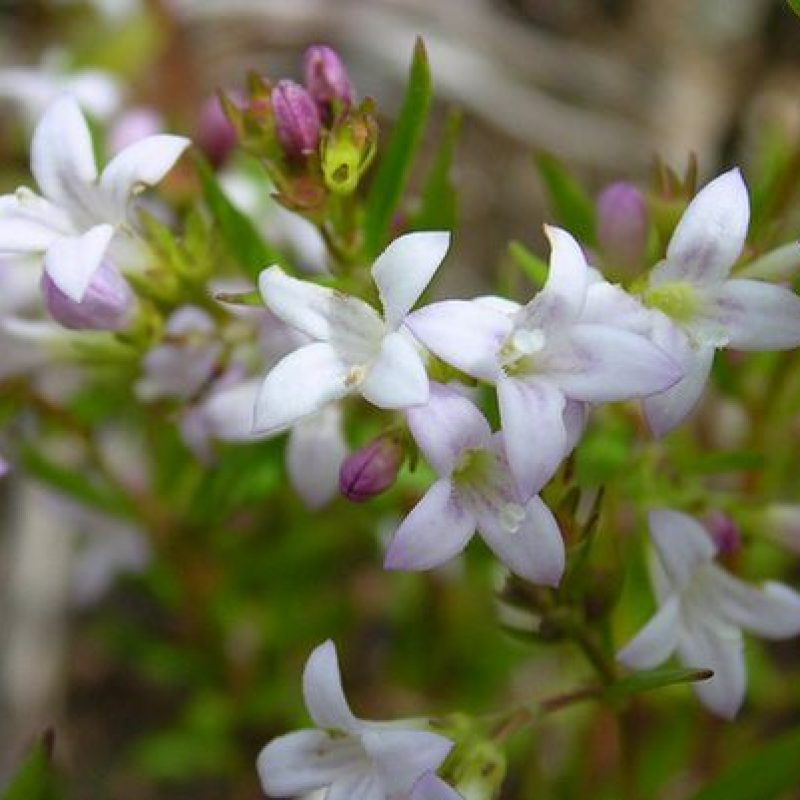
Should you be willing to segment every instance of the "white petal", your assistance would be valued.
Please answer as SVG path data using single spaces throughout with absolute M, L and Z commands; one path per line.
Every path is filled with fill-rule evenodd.
M 500 413 L 508 461 L 522 499 L 527 500 L 537 493 L 554 474 L 565 456 L 567 444 L 567 435 L 563 420 L 565 401 L 563 394 L 552 385 L 543 381 L 532 380 L 525 382 L 504 377 L 497 385 Z
M 337 780 L 360 770 L 365 762 L 361 748 L 351 739 L 332 739 L 325 731 L 303 730 L 280 737 L 269 743 L 260 753 L 257 760 L 257 769 L 264 792 L 268 796 L 276 798 L 294 797 L 328 786 Z
M 71 299 L 78 303 L 82 300 L 93 276 L 100 267 L 114 233 L 113 229 L 110 225 L 104 224 L 93 227 L 84 234 L 79 236 L 57 238 L 47 249 L 44 262 L 45 270 L 59 289 Z
M 318 509 L 325 505 L 337 495 L 339 487 L 339 474 L 341 465 L 348 452 L 342 429 L 342 414 L 339 404 L 331 404 L 321 411 L 300 421 L 293 426 L 287 443 L 286 458 L 289 477 L 294 488 L 309 508 Z
M 241 442 L 253 441 L 263 439 L 265 435 L 253 432 L 253 414 L 262 381 L 258 379 L 251 379 L 214 393 L 203 405 L 203 412 L 207 428 L 211 436 L 222 441 Z
M 677 595 L 670 596 L 657 612 L 630 642 L 618 653 L 618 660 L 629 668 L 640 670 L 652 669 L 667 660 L 676 649 L 680 633 L 679 618 L 679 599 Z
M 495 510 L 484 508 L 478 516 L 478 529 L 487 544 L 511 571 L 535 584 L 557 587 L 563 574 L 565 563 L 565 553 L 564 542 L 557 523 L 552 513 L 539 497 L 535 496 L 525 505 L 525 516 L 518 530 L 508 530 Z
M 414 344 L 400 332 L 394 332 L 384 337 L 379 355 L 369 368 L 365 378 L 358 388 L 362 396 L 371 403 L 379 407 L 388 409 L 405 408 L 425 403 L 429 395 L 429 383 L 426 370 L 421 357 Z
M 365 768 L 359 771 L 338 779 L 331 787 L 325 796 L 325 800 L 387 800 L 386 789 L 379 775 L 374 770 Z
M 643 404 L 647 421 L 655 436 L 664 436 L 683 422 L 689 415 L 702 397 L 711 369 L 715 352 L 714 347 L 703 346 L 692 350 L 689 360 L 683 364 L 685 371 L 684 377 L 669 389 L 664 392 L 645 398 Z
M 767 582 L 762 588 L 750 585 L 719 568 L 714 567 L 712 580 L 722 613 L 729 623 L 767 639 L 780 639 L 787 638 L 800 634 L 800 594 L 784 584 L 777 582 Z
M 591 407 L 589 403 L 567 399 L 564 410 L 563 417 L 567 442 L 565 450 L 565 454 L 571 453 L 577 445 L 582 437 L 588 422 Z
M 349 707 L 343 691 L 339 665 L 335 645 L 330 639 L 314 649 L 307 661 L 303 677 L 303 692 L 306 706 L 317 727 L 353 733 L 359 732 L 363 725 L 353 714 Z
M 461 795 L 433 772 L 424 775 L 417 781 L 410 796 L 410 800 L 462 800 Z
M 445 563 L 461 552 L 475 531 L 475 517 L 459 500 L 450 481 L 446 479 L 440 479 L 433 484 L 425 495 L 403 521 L 392 539 L 386 554 L 384 565 L 386 569 L 407 570 L 427 570 Z
M 450 241 L 450 234 L 445 231 L 427 231 L 406 234 L 393 241 L 377 259 L 372 269 L 372 275 L 378 287 L 387 325 L 396 329 L 422 294 L 446 255 Z
M 604 325 L 579 324 L 573 327 L 568 340 L 554 352 L 547 362 L 547 376 L 571 399 L 595 402 L 606 402 L 647 396 L 673 386 L 684 375 L 681 367 L 671 356 L 644 337 L 624 330 Z
M 453 300 L 432 304 L 414 312 L 407 317 L 406 324 L 412 332 L 430 351 L 449 364 L 474 377 L 494 382 L 500 371 L 498 355 L 501 346 L 512 330 L 513 322 L 507 315 L 478 302 Z
M 570 321 L 577 318 L 584 306 L 589 279 L 589 270 L 581 247 L 571 234 L 561 228 L 545 225 L 544 230 L 551 246 L 551 253 L 547 280 L 540 294 L 558 299 L 559 306 Z
M 281 359 L 267 375 L 258 394 L 254 417 L 254 431 L 265 433 L 273 432 L 319 410 L 330 401 L 340 399 L 350 392 L 347 382 L 348 368 L 340 359 L 332 347 L 325 343 L 314 343 L 298 349 Z
M 734 279 L 725 282 L 716 294 L 714 304 L 718 320 L 725 328 L 729 338 L 728 346 L 736 349 L 753 351 L 790 349 L 800 346 L 800 297 L 788 288 L 756 280 Z
M 449 476 L 463 450 L 481 447 L 487 444 L 491 436 L 490 426 L 481 412 L 471 401 L 451 387 L 431 381 L 429 402 L 423 406 L 409 409 L 406 413 L 408 424 L 416 442 L 426 459 L 434 468 L 440 476 Z
M 17 195 L 5 195 L 0 197 L 0 253 L 43 253 L 55 239 L 70 232 L 71 226 L 61 210 L 44 199 L 20 189 Z
M 154 186 L 163 179 L 191 143 L 188 138 L 164 134 L 159 134 L 142 139 L 127 147 L 110 161 L 103 171 L 100 186 L 106 205 L 107 219 L 121 222 L 126 219 L 128 204 L 133 195 L 145 187 Z
M 749 202 L 747 188 L 737 167 L 723 174 L 706 185 L 689 204 L 674 232 L 668 247 L 666 261 L 653 272 L 652 283 L 657 284 L 675 281 L 688 282 L 696 284 L 712 284 L 723 280 L 729 273 L 740 254 L 746 237 L 749 219 Z
M 521 310 L 522 306 L 520 303 L 495 295 L 483 295 L 474 298 L 473 302 L 512 318 Z
M 661 563 L 674 588 L 679 590 L 686 586 L 699 568 L 714 559 L 715 553 L 713 542 L 701 524 L 688 515 L 668 509 L 659 509 L 649 512 L 649 524 L 651 536 Z
M 97 172 L 89 129 L 85 119 L 75 99 L 70 96 L 63 96 L 49 107 L 36 127 L 31 144 L 31 170 L 38 185 L 44 195 L 59 206 L 82 213 L 86 210 L 87 192 L 97 177 Z
M 384 727 L 371 726 L 362 738 L 363 744 L 384 782 L 389 797 L 399 796 L 406 797 L 418 779 L 424 774 L 439 768 L 453 747 L 453 742 L 443 736 L 429 731 L 392 729 Z
M 693 688 L 703 704 L 714 713 L 726 719 L 732 719 L 740 708 L 744 698 L 746 687 L 746 674 L 742 639 L 734 629 L 726 629 L 718 631 L 704 625 L 695 625 L 683 630 L 678 646 L 678 650 L 682 662 L 686 668 L 699 668 L 712 670 L 714 674 L 710 679 L 693 683 Z

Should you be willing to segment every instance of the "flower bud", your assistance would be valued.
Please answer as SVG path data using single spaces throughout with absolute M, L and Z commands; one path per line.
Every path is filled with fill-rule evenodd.
M 94 330 L 115 331 L 123 329 L 129 323 L 134 303 L 134 296 L 128 284 L 116 268 L 108 262 L 103 262 L 92 278 L 84 296 L 80 302 L 74 301 L 61 291 L 45 271 L 41 283 L 45 304 L 51 316 L 64 327 L 76 330 Z
M 706 518 L 705 523 L 719 554 L 723 556 L 736 552 L 741 547 L 741 531 L 736 521 L 723 512 L 715 511 Z
M 346 458 L 341 466 L 339 483 L 341 495 L 354 502 L 363 502 L 380 494 L 393 485 L 405 457 L 404 448 L 398 440 L 390 436 L 381 436 L 365 447 L 356 451 Z
M 114 124 L 109 133 L 108 140 L 108 150 L 113 156 L 129 146 L 145 138 L 162 133 L 165 128 L 164 120 L 159 112 L 146 106 L 141 106 L 130 109 Z
M 800 554 L 800 504 L 792 503 L 778 503 L 769 505 L 765 511 L 763 524 L 766 532 L 772 539 L 793 552 Z
M 369 102 L 365 102 L 359 110 L 352 110 L 338 119 L 323 140 L 322 155 L 322 169 L 326 187 L 337 194 L 348 195 L 355 191 L 361 178 L 369 167 L 377 151 L 378 127 Z
M 625 182 L 618 182 L 610 185 L 601 193 L 597 201 L 598 223 L 598 240 L 606 256 L 623 267 L 630 267 L 638 265 L 644 256 L 647 243 L 649 224 L 646 200 L 641 191 L 632 184 Z
M 506 772 L 506 759 L 502 748 L 495 742 L 488 740 L 482 740 L 465 746 L 463 754 L 453 767 L 453 784 L 463 800 L 492 800 L 497 797 Z
M 286 154 L 291 157 L 298 157 L 315 152 L 319 145 L 321 126 L 318 110 L 314 100 L 306 89 L 291 80 L 281 80 L 272 91 L 271 98 L 276 124 L 278 136 Z
M 320 111 L 323 116 L 328 115 L 336 102 L 347 108 L 354 102 L 354 92 L 345 65 L 337 52 L 328 46 L 322 45 L 313 45 L 307 49 L 304 55 L 304 65 L 305 85 L 311 95 L 316 102 Z
M 227 159 L 236 146 L 238 139 L 235 127 L 228 118 L 219 99 L 215 94 L 206 99 L 200 110 L 196 140 L 200 148 L 215 168 L 220 167 Z M 240 95 L 233 93 L 228 97 L 233 103 L 241 99 Z

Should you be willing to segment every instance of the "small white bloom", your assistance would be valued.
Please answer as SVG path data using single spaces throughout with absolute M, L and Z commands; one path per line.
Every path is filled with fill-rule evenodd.
M 310 282 L 290 278 L 277 266 L 264 270 L 259 279 L 260 290 L 266 306 L 283 321 L 312 339 L 313 343 L 299 348 L 281 360 L 266 376 L 256 406 L 254 424 L 255 430 L 267 432 L 285 427 L 318 410 L 328 403 L 356 392 L 376 406 L 389 409 L 404 408 L 425 403 L 428 398 L 428 379 L 422 359 L 410 337 L 402 330 L 405 317 L 430 281 L 449 248 L 449 234 L 445 232 L 419 232 L 405 235 L 392 242 L 371 268 L 383 308 L 383 317 L 370 305 L 359 299 Z
M 278 798 L 295 797 L 329 786 L 327 800 L 405 800 L 422 776 L 439 768 L 451 749 L 453 743 L 443 736 L 424 730 L 418 730 L 395 723 L 365 721 L 354 716 L 344 696 L 334 643 L 328 640 L 313 651 L 307 662 L 303 678 L 303 690 L 307 708 L 318 730 L 304 730 L 279 737 L 268 744 L 259 755 L 257 766 L 263 789 L 268 796 Z
M 619 654 L 619 660 L 633 669 L 650 669 L 665 661 L 675 650 L 685 667 L 711 669 L 715 674 L 708 680 L 695 683 L 694 688 L 700 699 L 712 712 L 726 718 L 734 717 L 744 699 L 746 680 L 742 630 L 770 639 L 788 638 L 800 634 L 800 594 L 782 583 L 768 582 L 760 589 L 750 585 L 727 572 L 714 562 L 715 548 L 704 528 L 690 516 L 670 510 L 655 510 L 650 513 L 650 529 L 657 556 L 652 565 L 652 579 L 659 606 L 655 616 Z

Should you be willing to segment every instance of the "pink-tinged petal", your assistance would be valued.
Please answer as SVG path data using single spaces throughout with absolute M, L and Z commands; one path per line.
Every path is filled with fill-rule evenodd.
M 654 270 L 651 281 L 655 285 L 671 282 L 687 282 L 695 284 L 713 284 L 725 279 L 742 251 L 749 222 L 749 202 L 747 189 L 739 169 L 735 168 L 714 179 L 699 192 L 686 209 L 669 243 L 666 260 Z
M 450 480 L 441 478 L 433 484 L 425 495 L 403 521 L 392 539 L 386 554 L 384 565 L 386 569 L 415 571 L 432 569 L 450 560 L 461 552 L 475 531 L 475 517 L 460 501 Z
M 432 304 L 412 313 L 406 319 L 407 326 L 425 347 L 447 363 L 474 377 L 493 382 L 500 373 L 498 356 L 501 346 L 512 330 L 513 324 L 509 316 L 481 303 L 459 300 L 453 300 Z
M 564 542 L 556 520 L 552 513 L 539 497 L 535 496 L 524 507 L 525 515 L 518 528 L 512 529 L 506 526 L 497 510 L 483 507 L 478 515 L 478 530 L 487 544 L 504 564 L 514 573 L 536 584 L 557 587 L 563 574 L 565 563 L 565 551 Z
M 316 510 L 330 502 L 338 493 L 340 468 L 348 452 L 342 429 L 342 414 L 339 404 L 333 404 L 324 408 L 317 414 L 302 419 L 293 426 L 289 436 L 286 452 L 286 463 L 290 482 L 308 508 Z
M 331 787 L 325 795 L 325 800 L 387 800 L 386 789 L 381 778 L 375 770 L 370 768 L 355 772 L 338 779 Z
M 559 389 L 546 382 L 530 380 L 525 382 L 504 377 L 497 385 L 501 420 L 508 461 L 521 498 L 527 500 L 537 493 L 554 474 L 565 456 L 567 444 L 567 435 L 563 419 L 565 399 Z
M 778 639 L 789 638 L 800 634 L 800 595 L 787 585 L 777 582 L 766 582 L 763 587 L 752 586 L 720 569 L 714 568 L 712 580 L 715 592 L 715 598 L 720 605 L 720 612 L 729 623 L 767 639 Z
M 389 409 L 406 408 L 426 403 L 429 395 L 429 383 L 426 370 L 421 357 L 414 344 L 400 332 L 394 332 L 384 337 L 378 357 L 368 369 L 367 375 L 358 387 L 359 392 L 369 402 L 381 408 Z
M 377 259 L 372 269 L 372 275 L 378 287 L 387 325 L 395 329 L 403 320 L 422 294 L 447 254 L 451 235 L 445 231 L 427 231 L 406 234 L 393 241 Z
M 70 237 L 61 237 L 52 242 L 46 251 L 44 265 L 47 273 L 58 288 L 73 301 L 78 302 L 82 301 L 87 290 L 105 255 L 113 236 L 113 228 L 109 225 L 103 224 L 92 228 L 82 235 Z
M 656 667 L 668 659 L 677 648 L 680 632 L 680 608 L 678 595 L 670 596 L 657 612 L 639 632 L 619 653 L 617 657 L 620 662 L 631 669 L 644 670 Z
M 419 777 L 440 767 L 453 747 L 453 742 L 445 737 L 429 731 L 419 730 L 403 730 L 376 726 L 372 726 L 362 735 L 362 741 L 379 774 L 382 778 L 389 797 L 406 797 Z
M 352 363 L 362 363 L 374 356 L 384 332 L 384 325 L 373 308 L 359 299 L 305 280 L 298 280 L 287 275 L 276 265 L 261 272 L 259 279 L 259 289 L 265 304 L 275 315 L 292 327 L 319 341 L 329 341 Z
M 608 325 L 643 335 L 648 335 L 653 325 L 653 317 L 655 312 L 641 304 L 638 299 L 628 293 L 618 285 L 600 279 L 592 282 L 588 287 L 585 304 L 580 316 L 580 323 Z
M 707 383 L 714 357 L 715 349 L 709 346 L 702 346 L 690 351 L 690 357 L 683 365 L 685 372 L 684 377 L 667 391 L 647 397 L 643 404 L 648 424 L 655 436 L 662 437 L 678 426 L 688 417 L 700 400 Z
M 741 706 L 744 699 L 746 687 L 746 674 L 743 643 L 741 637 L 735 629 L 717 630 L 708 626 L 696 624 L 683 629 L 678 646 L 678 652 L 684 666 L 688 668 L 711 669 L 714 674 L 710 679 L 693 683 L 693 688 L 702 703 L 713 713 L 726 719 L 733 719 Z
M 294 797 L 329 786 L 333 783 L 361 770 L 367 763 L 358 742 L 352 739 L 332 739 L 325 731 L 303 730 L 280 737 L 270 742 L 260 753 L 257 760 L 257 769 L 264 793 L 269 797 L 278 798 Z
M 572 452 L 579 442 L 582 437 L 586 427 L 591 409 L 590 404 L 582 401 L 567 399 L 564 409 L 563 416 L 563 420 L 566 432 L 567 442 L 565 452 L 567 455 Z
M 409 800 L 463 800 L 460 794 L 434 773 L 431 772 L 424 775 L 415 783 Z
M 140 139 L 124 149 L 110 161 L 103 171 L 100 182 L 100 188 L 106 205 L 104 209 L 105 218 L 117 222 L 122 222 L 126 219 L 129 202 L 135 194 L 145 188 L 158 184 L 172 168 L 191 143 L 188 138 L 165 134 L 160 134 Z
M 800 346 L 800 297 L 788 288 L 756 280 L 734 279 L 725 282 L 715 295 L 715 316 L 724 327 L 729 337 L 728 346 L 736 349 L 752 351 L 791 349 Z
M 340 399 L 350 392 L 347 382 L 348 369 L 331 346 L 325 343 L 315 343 L 298 349 L 281 359 L 267 375 L 258 394 L 255 406 L 253 428 L 255 433 L 267 433 L 274 432 L 320 410 L 329 402 Z
M 713 560 L 715 553 L 714 544 L 703 526 L 693 518 L 685 514 L 667 509 L 660 509 L 649 512 L 649 524 L 651 536 L 660 560 L 668 578 L 676 590 L 680 590 L 688 584 L 699 568 Z
M 97 177 L 97 172 L 89 128 L 76 100 L 70 96 L 64 96 L 52 104 L 43 115 L 34 132 L 31 147 L 31 170 L 38 185 L 44 195 L 58 205 L 68 209 L 86 210 L 87 190 Z
M 306 706 L 315 724 L 321 728 L 351 733 L 358 733 L 364 725 L 352 714 L 344 694 L 336 649 L 333 641 L 328 640 L 315 648 L 308 658 L 303 675 L 303 692 Z
M 426 459 L 441 476 L 448 476 L 452 471 L 460 455 L 465 449 L 482 447 L 487 444 L 491 436 L 490 426 L 481 412 L 471 401 L 451 387 L 431 381 L 429 402 L 423 406 L 409 409 L 406 413 L 408 424 L 416 442 Z
M 569 398 L 592 402 L 606 402 L 647 396 L 670 388 L 684 375 L 681 367 L 674 358 L 641 335 L 605 325 L 580 324 L 573 327 L 568 339 L 547 358 L 547 375 Z

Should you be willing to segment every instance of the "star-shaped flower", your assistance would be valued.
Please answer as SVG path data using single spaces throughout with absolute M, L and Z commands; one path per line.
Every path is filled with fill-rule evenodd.
M 445 737 L 428 731 L 404 727 L 399 723 L 365 721 L 354 716 L 344 696 L 334 643 L 329 640 L 316 648 L 308 659 L 303 678 L 303 689 L 307 708 L 319 730 L 303 730 L 282 736 L 269 743 L 259 755 L 257 766 L 263 789 L 268 796 L 277 798 L 294 797 L 328 786 L 327 800 L 407 800 L 415 784 L 422 776 L 438 769 L 450 751 L 453 743 Z
M 627 666 L 637 669 L 650 669 L 665 661 L 675 650 L 685 666 L 714 670 L 713 678 L 693 685 L 700 699 L 712 712 L 726 718 L 734 717 L 744 698 L 746 679 L 742 631 L 747 631 L 768 639 L 788 638 L 800 634 L 800 594 L 782 583 L 768 581 L 762 589 L 754 587 L 727 572 L 714 562 L 715 549 L 711 538 L 695 519 L 680 512 L 665 509 L 652 511 L 649 518 L 651 534 L 658 558 L 652 562 L 652 579 L 659 606 L 658 612 L 620 653 L 618 658 Z

